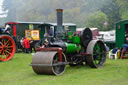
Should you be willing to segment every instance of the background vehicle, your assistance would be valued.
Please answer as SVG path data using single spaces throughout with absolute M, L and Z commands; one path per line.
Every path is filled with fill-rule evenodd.
M 39 40 L 44 38 L 45 28 L 51 28 L 52 27 L 55 31 L 57 27 L 57 24 L 55 23 L 50 23 L 36 22 L 8 22 L 4 24 L 6 25 L 10 25 L 11 29 L 10 34 L 14 36 L 16 40 L 16 47 L 18 52 L 18 48 L 21 48 L 20 41 L 21 38 L 25 36 L 27 37 L 27 39 L 31 40 L 32 37 L 34 41 L 34 46 Z M 64 22 L 63 27 L 68 27 L 70 30 L 75 31 L 76 31 L 76 25 L 72 23 L 65 23 Z
M 9 60 L 14 56 L 16 47 L 15 44 L 14 36 L 13 36 L 10 34 L 6 32 L 5 31 L 5 30 L 1 28 L 0 31 L 0 61 L 8 61 Z

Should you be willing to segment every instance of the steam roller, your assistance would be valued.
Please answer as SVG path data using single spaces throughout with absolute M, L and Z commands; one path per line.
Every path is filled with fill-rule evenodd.
M 91 66 L 93 68 L 98 68 L 104 65 L 106 58 L 106 48 L 103 42 L 99 40 L 93 40 L 92 37 L 92 33 L 90 29 L 88 28 L 83 29 L 80 34 L 71 31 L 63 28 L 62 23 L 63 20 L 62 19 L 63 9 L 57 9 L 57 27 L 56 32 L 54 29 L 54 35 L 51 35 L 50 32 L 51 29 L 46 28 L 47 31 L 45 31 L 47 35 L 43 37 L 45 38 L 44 39 L 39 41 L 40 47 L 35 49 L 38 51 L 33 55 L 33 56 L 31 65 L 35 73 L 40 74 L 60 75 L 63 74 L 66 68 L 66 65 L 74 66 L 83 65 L 81 66 L 87 65 Z

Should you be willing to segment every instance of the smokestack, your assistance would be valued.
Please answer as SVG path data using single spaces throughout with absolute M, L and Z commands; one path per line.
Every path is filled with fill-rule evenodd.
M 61 36 L 64 31 L 63 28 L 63 24 L 62 26 L 63 22 L 63 9 L 56 9 L 57 15 L 57 34 L 60 36 Z M 59 35 L 59 34 L 60 34 L 61 35 Z

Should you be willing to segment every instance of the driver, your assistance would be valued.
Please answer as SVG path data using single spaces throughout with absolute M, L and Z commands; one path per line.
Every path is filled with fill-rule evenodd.
M 9 33 L 10 34 L 11 29 L 10 25 L 7 24 L 5 27 L 4 31 L 2 32 L 6 33 Z
M 50 43 L 54 42 L 53 35 L 54 37 L 54 32 L 53 28 L 48 27 L 46 30 L 46 34 L 45 32 L 44 37 L 40 42 L 40 46 L 43 48 L 46 47 L 50 45 Z

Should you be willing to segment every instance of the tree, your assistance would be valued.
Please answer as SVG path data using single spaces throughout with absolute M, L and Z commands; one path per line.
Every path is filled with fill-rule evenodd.
M 98 12 L 92 13 L 89 15 L 87 20 L 89 21 L 85 22 L 87 28 L 88 27 L 92 27 L 93 29 L 93 27 L 98 28 L 101 30 L 107 30 L 107 28 L 108 27 L 104 26 L 104 22 L 108 22 L 108 18 L 107 17 L 103 12 L 99 11 Z
M 101 7 L 105 0 L 73 0 L 4 0 L 3 6 L 4 10 L 8 10 L 8 15 L 6 19 L 6 23 L 8 21 L 31 21 L 46 22 L 56 22 L 56 14 L 55 10 L 58 8 L 60 8 L 64 9 L 64 22 L 69 23 L 73 23 L 77 24 L 78 28 L 79 27 L 85 26 L 83 25 L 90 13 L 93 13 L 97 11 Z
M 120 14 L 122 19 L 124 20 L 128 19 L 128 10 L 127 12 L 128 8 L 128 3 L 127 5 L 128 1 L 128 0 L 117 0 L 118 5 L 119 3 L 120 9 Z
M 101 9 L 102 12 L 106 14 L 108 19 L 109 19 L 108 22 L 108 30 L 114 29 L 115 23 L 121 20 L 120 9 L 120 7 L 116 1 L 117 0 L 110 0 L 106 2 Z

